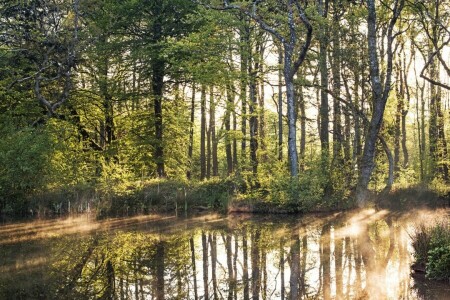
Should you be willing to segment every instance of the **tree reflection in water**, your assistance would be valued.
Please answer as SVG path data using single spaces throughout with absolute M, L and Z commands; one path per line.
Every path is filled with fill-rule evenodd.
M 407 227 L 410 222 L 407 217 L 386 212 L 362 211 L 357 213 L 299 217 L 267 218 L 246 217 L 242 215 L 188 227 L 189 220 L 182 220 L 168 232 L 163 227 L 153 231 L 148 225 L 128 228 L 93 232 L 84 236 L 66 236 L 54 240 L 40 250 L 48 253 L 48 266 L 42 279 L 48 289 L 39 292 L 39 296 L 33 295 L 33 290 L 23 292 L 16 298 L 79 299 L 293 299 L 418 299 L 432 294 L 410 276 L 411 255 L 408 245 Z M 2 281 L 0 288 L 0 296 L 16 294 L 18 290 Z M 10 267 L 10 276 L 20 276 Z M 0 265 L 4 269 L 8 266 Z

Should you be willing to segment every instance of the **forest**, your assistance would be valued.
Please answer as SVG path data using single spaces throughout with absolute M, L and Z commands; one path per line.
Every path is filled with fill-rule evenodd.
M 186 0 L 1 0 L 0 10 L 0 215 L 5 216 L 36 216 L 95 211 L 99 217 L 149 213 L 155 211 L 203 209 L 285 212 L 325 211 L 367 206 L 373 199 L 385 198 L 400 191 L 409 191 L 403 202 L 420 198 L 418 193 L 443 198 L 449 195 L 450 77 L 450 2 L 443 0 L 424 1 L 418 0 L 254 0 L 250 1 Z
M 450 0 L 0 0 L 0 299 L 193 299 L 292 299 L 447 299 L 450 294 L 450 154 Z

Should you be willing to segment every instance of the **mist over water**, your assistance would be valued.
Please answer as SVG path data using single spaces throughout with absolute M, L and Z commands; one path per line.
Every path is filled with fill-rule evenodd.
M 226 217 L 215 215 L 205 215 L 187 218 L 177 218 L 169 216 L 147 216 L 99 221 L 92 220 L 85 216 L 60 220 L 50 220 L 11 224 L 0 226 L 0 253 L 3 259 L 0 264 L 0 299 L 449 299 L 450 285 L 425 282 L 421 276 L 412 276 L 410 267 L 413 259 L 409 233 L 421 217 L 429 220 L 443 216 L 446 212 L 415 211 L 407 213 L 394 213 L 387 211 L 364 210 L 355 212 L 299 216 L 276 215 L 272 216 L 232 215 Z

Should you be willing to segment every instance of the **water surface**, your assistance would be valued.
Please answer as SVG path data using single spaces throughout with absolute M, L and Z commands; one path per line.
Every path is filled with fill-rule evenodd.
M 445 216 L 445 212 L 413 211 L 406 213 L 394 213 L 387 211 L 364 210 L 356 212 L 299 216 L 204 215 L 187 218 L 167 216 L 151 216 L 95 221 L 86 216 L 74 218 L 7 224 L 0 226 L 0 299 L 382 299 L 450 299 L 450 285 L 431 283 L 423 280 L 423 276 L 412 276 L 410 269 L 413 257 L 409 236 L 420 218 L 428 221 Z

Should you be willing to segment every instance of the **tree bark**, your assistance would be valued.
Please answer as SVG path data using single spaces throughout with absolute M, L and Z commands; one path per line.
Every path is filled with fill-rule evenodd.
M 201 117 L 200 144 L 200 180 L 204 180 L 206 177 L 206 89 L 205 85 L 201 85 Z
M 328 26 L 324 24 L 320 25 L 319 40 L 319 57 L 320 83 L 321 87 L 320 96 L 320 108 L 319 112 L 320 118 L 320 138 L 322 154 L 324 161 L 327 162 L 328 160 L 329 142 L 329 130 L 328 126 L 329 122 L 329 112 L 328 95 L 325 91 L 325 89 L 328 89 L 328 76 L 327 59 L 328 37 Z M 328 9 L 328 0 L 318 0 L 318 10 L 323 22 L 327 19 Z
M 386 103 L 390 90 L 392 71 L 393 50 L 392 46 L 394 38 L 393 29 L 398 18 L 404 6 L 404 0 L 396 0 L 394 4 L 393 17 L 390 19 L 387 36 L 387 67 L 384 86 L 381 81 L 377 49 L 376 15 L 375 0 L 367 0 L 368 8 L 368 16 L 367 20 L 368 26 L 368 44 L 369 60 L 370 78 L 372 86 L 373 107 L 372 116 L 367 132 L 364 147 L 357 187 L 356 195 L 358 206 L 362 207 L 366 205 L 368 198 L 368 186 L 374 165 L 375 149 L 377 137 L 382 123 Z
M 218 152 L 217 154 L 218 147 L 218 143 L 216 135 L 216 127 L 215 116 L 216 104 L 214 100 L 214 89 L 211 85 L 210 90 L 210 116 L 209 128 L 211 135 L 211 141 L 212 149 L 211 147 L 212 163 L 212 176 L 217 178 L 218 174 Z
M 154 120 L 155 132 L 154 153 L 154 157 L 157 168 L 157 173 L 159 177 L 164 177 L 165 175 L 164 157 L 163 136 L 163 122 L 162 107 L 163 93 L 165 69 L 165 63 L 163 59 L 159 57 L 159 54 L 154 54 L 150 62 L 152 82 L 152 92 L 154 99 Z M 162 40 L 162 16 L 157 13 L 162 11 L 162 3 L 158 2 L 154 9 L 157 17 L 155 19 L 153 23 L 151 41 L 155 46 Z M 157 50 L 155 53 L 159 53 Z
M 188 179 L 191 179 L 191 175 L 193 164 L 193 155 L 194 135 L 194 131 L 195 111 L 195 99 L 196 87 L 194 83 L 192 86 L 191 106 L 190 117 L 189 139 L 188 156 L 189 164 L 186 176 L 187 176 Z

